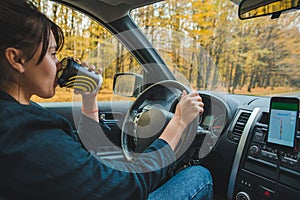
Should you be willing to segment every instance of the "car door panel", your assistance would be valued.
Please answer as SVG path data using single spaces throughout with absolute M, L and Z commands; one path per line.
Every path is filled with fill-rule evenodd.
M 99 113 L 99 119 L 112 130 L 106 135 L 115 145 L 120 146 L 120 142 L 121 130 L 124 119 L 129 108 L 131 104 L 131 101 L 98 101 Z M 43 107 L 47 109 L 65 117 L 71 124 L 75 131 L 76 127 L 75 119 L 77 115 L 73 114 L 81 108 L 75 104 L 71 102 L 52 102 L 50 103 L 38 103 Z

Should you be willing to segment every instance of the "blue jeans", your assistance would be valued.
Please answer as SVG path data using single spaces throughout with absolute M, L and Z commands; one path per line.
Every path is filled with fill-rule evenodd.
M 166 200 L 170 199 L 175 200 L 213 200 L 213 187 L 212 178 L 209 171 L 205 168 L 201 166 L 191 166 L 181 171 L 153 192 L 149 194 L 148 200 Z

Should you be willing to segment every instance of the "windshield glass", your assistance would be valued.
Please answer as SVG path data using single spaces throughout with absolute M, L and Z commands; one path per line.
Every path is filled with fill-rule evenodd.
M 238 6 L 227 0 L 216 1 L 212 0 L 199 1 L 183 0 L 168 0 L 156 4 L 133 10 L 131 16 L 141 28 L 168 65 L 179 81 L 189 85 L 194 89 L 214 91 L 225 91 L 230 93 L 265 96 L 271 96 L 279 94 L 287 94 L 291 96 L 296 96 L 300 85 L 300 70 L 298 66 L 300 62 L 299 33 L 299 12 L 292 12 L 281 15 L 279 19 L 270 19 L 270 16 L 241 21 L 238 17 Z

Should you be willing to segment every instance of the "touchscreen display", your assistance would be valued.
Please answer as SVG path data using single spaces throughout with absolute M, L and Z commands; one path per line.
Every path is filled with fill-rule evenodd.
M 298 103 L 296 102 L 285 102 L 271 101 L 270 110 L 269 126 L 268 131 L 268 135 L 267 142 L 268 142 L 289 147 L 294 147 L 295 137 L 297 129 L 298 107 Z

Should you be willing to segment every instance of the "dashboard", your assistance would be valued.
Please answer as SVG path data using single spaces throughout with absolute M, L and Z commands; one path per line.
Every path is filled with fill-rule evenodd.
M 271 144 L 267 141 L 269 121 L 269 110 L 267 106 L 262 107 L 256 106 L 254 109 L 250 110 L 248 119 L 246 123 L 240 139 L 231 172 L 228 194 L 229 199 L 245 200 L 256 199 L 297 199 L 300 195 L 300 167 L 299 162 L 300 155 L 299 151 L 300 143 L 300 139 L 299 128 L 297 132 L 295 146 L 294 148 L 287 148 L 281 145 L 275 145 Z M 248 113 L 248 110 L 241 109 L 240 116 L 244 112 Z M 267 100 L 266 105 L 270 104 Z
M 285 148 L 284 146 L 271 144 L 267 142 L 267 135 L 269 123 L 269 107 L 271 98 L 265 97 L 257 97 L 241 95 L 232 95 L 216 93 L 211 93 L 199 92 L 205 105 L 205 111 L 199 121 L 200 135 L 205 135 L 205 139 L 198 144 L 198 148 L 192 157 L 199 159 L 199 162 L 210 170 L 214 180 L 214 188 L 216 196 L 226 197 L 226 199 L 244 200 L 285 199 L 298 199 L 300 195 L 300 122 L 298 118 L 298 130 L 296 134 L 294 148 Z
M 202 128 L 207 130 L 218 136 L 211 152 L 205 157 L 198 154 L 201 164 L 207 167 L 211 172 L 214 178 L 215 186 L 215 194 L 222 196 L 227 196 L 227 199 L 234 200 L 243 200 L 292 199 L 298 199 L 300 195 L 300 120 L 298 120 L 298 129 L 294 148 L 286 148 L 281 145 L 271 145 L 267 141 L 267 136 L 269 121 L 269 107 L 271 98 L 236 95 L 229 95 L 211 94 L 203 93 L 202 97 L 207 109 L 199 123 Z

